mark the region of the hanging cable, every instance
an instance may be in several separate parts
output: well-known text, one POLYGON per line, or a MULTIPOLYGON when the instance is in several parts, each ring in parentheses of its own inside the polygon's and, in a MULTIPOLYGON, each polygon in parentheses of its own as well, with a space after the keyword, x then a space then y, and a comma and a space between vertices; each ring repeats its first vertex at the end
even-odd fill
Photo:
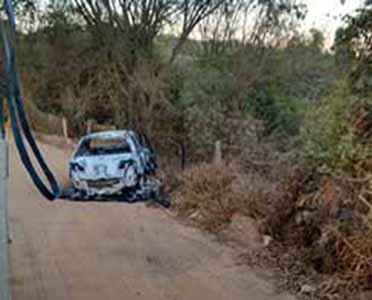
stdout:
POLYGON ((4 4, 5 10, 8 20, 10 35, 10 40, 6 28, 6 23, 1 22, 0 26, 1 36, 3 44, 4 60, 4 71, 6 80, 5 91, 5 96, 7 100, 11 126, 20 158, 31 178, 38 189, 48 200, 54 200, 60 196, 60 188, 53 174, 47 165, 34 138, 28 123, 21 96, 19 80, 16 66, 15 45, 14 45, 16 30, 16 25, 14 12, 11 0, 4 0, 4 4), (29 154, 25 145, 24 137, 30 147, 35 158, 46 178, 50 187, 47 186, 37 172, 32 162, 29 154))

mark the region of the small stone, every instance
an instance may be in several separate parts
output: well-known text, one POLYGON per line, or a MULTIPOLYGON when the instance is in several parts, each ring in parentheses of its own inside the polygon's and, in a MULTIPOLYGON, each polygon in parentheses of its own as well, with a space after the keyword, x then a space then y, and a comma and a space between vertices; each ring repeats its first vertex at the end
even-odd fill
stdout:
POLYGON ((195 220, 199 218, 200 214, 200 212, 198 211, 196 211, 192 213, 189 217, 190 219, 195 220))
POLYGON ((273 239, 272 237, 268 235, 264 235, 262 238, 263 243, 264 247, 268 247, 272 241, 273 239))
POLYGON ((259 248, 262 247, 262 238, 259 231, 259 225, 257 221, 252 218, 238 214, 234 215, 230 224, 224 231, 224 233, 229 239, 237 242, 247 247, 259 248))
POLYGON ((316 290, 313 286, 306 284, 302 286, 301 289, 301 294, 313 294, 316 290))

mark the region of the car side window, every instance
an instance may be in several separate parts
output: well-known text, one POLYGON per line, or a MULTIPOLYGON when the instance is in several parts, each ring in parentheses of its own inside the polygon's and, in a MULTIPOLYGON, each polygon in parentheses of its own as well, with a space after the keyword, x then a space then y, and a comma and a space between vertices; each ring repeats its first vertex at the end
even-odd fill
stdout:
POLYGON ((89 141, 85 140, 83 141, 82 141, 76 152, 75 157, 86 155, 88 153, 89 153, 90 148, 90 144, 89 141))

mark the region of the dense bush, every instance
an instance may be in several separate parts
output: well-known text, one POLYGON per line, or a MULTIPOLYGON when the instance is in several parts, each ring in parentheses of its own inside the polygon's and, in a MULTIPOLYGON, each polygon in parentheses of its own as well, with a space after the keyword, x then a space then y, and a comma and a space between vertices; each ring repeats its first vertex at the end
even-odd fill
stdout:
POLYGON ((371 145, 372 102, 371 98, 364 97, 351 93, 349 89, 344 82, 340 82, 333 88, 334 92, 322 101, 321 105, 314 107, 308 111, 302 130, 302 138, 304 142, 304 152, 310 163, 318 167, 319 171, 326 172, 331 172, 340 169, 347 168, 359 161, 368 159, 368 149, 371 145))

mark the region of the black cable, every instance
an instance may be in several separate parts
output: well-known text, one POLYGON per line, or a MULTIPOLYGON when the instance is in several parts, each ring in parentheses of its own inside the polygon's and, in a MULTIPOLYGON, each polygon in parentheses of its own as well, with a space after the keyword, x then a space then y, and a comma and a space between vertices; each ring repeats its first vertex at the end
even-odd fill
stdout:
MULTIPOLYGON (((9 112, 11 125, 15 141, 20 158, 31 178, 38 189, 48 200, 53 200, 59 197, 60 193, 60 188, 53 174, 47 165, 34 138, 28 123, 23 103, 20 92, 20 87, 19 80, 16 68, 15 49, 11 42, 10 43, 3 22, 1 22, 0 27, 3 44, 4 58, 4 68, 6 79, 5 94, 7 101, 9 112), (34 156, 42 171, 45 175, 50 187, 48 188, 35 169, 27 150, 23 138, 24 136, 31 149, 34 156)), ((4 3, 12 36, 15 37, 15 22, 12 5, 10 0, 5 0, 4 3)))

